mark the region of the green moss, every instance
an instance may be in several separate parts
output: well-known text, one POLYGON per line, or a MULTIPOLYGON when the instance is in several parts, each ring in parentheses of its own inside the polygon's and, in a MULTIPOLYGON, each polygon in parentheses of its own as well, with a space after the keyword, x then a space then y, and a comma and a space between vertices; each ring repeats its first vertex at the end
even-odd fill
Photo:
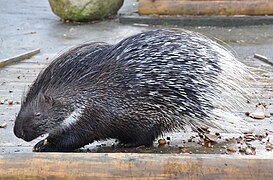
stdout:
POLYGON ((167 22, 162 22, 161 26, 166 27, 168 27, 172 25, 171 23, 167 22))

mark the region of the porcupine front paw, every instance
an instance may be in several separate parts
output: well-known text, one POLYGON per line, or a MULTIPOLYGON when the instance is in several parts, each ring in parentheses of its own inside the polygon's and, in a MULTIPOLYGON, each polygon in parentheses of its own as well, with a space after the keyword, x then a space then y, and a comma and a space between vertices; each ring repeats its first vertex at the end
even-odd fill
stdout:
POLYGON ((49 139, 45 139, 43 140, 42 140, 36 144, 33 148, 33 152, 55 152, 59 151, 59 148, 53 143, 48 140, 49 139))

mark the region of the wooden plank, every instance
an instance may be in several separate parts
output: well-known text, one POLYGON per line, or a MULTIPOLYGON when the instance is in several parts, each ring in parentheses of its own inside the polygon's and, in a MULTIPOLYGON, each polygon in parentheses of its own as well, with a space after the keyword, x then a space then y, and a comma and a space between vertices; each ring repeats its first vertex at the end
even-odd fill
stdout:
POLYGON ((273 14, 273 1, 271 0, 223 0, 219 1, 211 0, 174 0, 176 1, 170 0, 139 0, 139 4, 138 11, 140 15, 150 15, 154 14, 161 15, 268 15, 273 14))
POLYGON ((0 68, 3 67, 4 67, 11 64, 22 60, 27 59, 39 53, 40 53, 40 49, 37 49, 30 51, 16 56, 2 60, 0 60, 0 68))
POLYGON ((113 153, 102 154, 96 153, 83 153, 79 154, 75 153, 20 153, 14 154, 0 154, 0 178, 21 178, 25 179, 29 178, 56 179, 98 179, 102 178, 121 179, 182 179, 243 179, 273 179, 273 173, 272 168, 273 158, 272 156, 265 158, 254 156, 240 156, 218 155, 176 155, 154 154, 135 154, 113 153))

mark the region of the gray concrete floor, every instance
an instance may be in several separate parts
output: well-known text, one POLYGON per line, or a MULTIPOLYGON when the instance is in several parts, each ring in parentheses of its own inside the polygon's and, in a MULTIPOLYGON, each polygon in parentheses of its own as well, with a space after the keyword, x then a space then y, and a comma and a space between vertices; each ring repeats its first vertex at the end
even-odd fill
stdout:
MULTIPOLYGON (((47 1, 38 1, 24 0, 20 1, 12 0, 1 0, 0 13, 0 59, 8 58, 33 49, 40 48, 41 53, 29 59, 13 65, 0 69, 0 100, 8 99, 19 103, 23 93, 35 78, 41 69, 47 65, 54 57, 65 49, 87 41, 95 41, 111 43, 117 42, 123 38, 128 36, 149 29, 158 27, 145 27, 119 24, 117 19, 111 20, 107 20, 100 22, 80 25, 63 23, 59 18, 52 13, 47 1)), ((260 91, 260 99, 264 100, 269 106, 269 111, 273 113, 272 108, 273 91, 272 87, 273 81, 273 72, 272 67, 252 58, 255 52, 273 59, 273 25, 267 25, 265 26, 225 27, 182 27, 187 29, 200 32, 212 38, 221 40, 233 51, 236 53, 238 58, 248 65, 255 68, 255 71, 260 73, 261 77, 266 77, 267 79, 258 78, 260 80, 255 91, 260 91)), ((0 128, 0 152, 31 152, 32 147, 38 140, 28 143, 16 138, 13 134, 13 125, 16 114, 19 110, 20 104, 9 105, 6 103, 0 106, 0 125, 5 122, 9 125, 4 129, 0 128)), ((129 14, 136 11, 138 3, 134 0, 125 0, 125 4, 120 11, 123 14, 129 14)), ((273 135, 272 117, 257 123, 263 130, 266 126, 273 135)), ((267 155, 273 152, 265 152, 263 145, 257 152, 267 155)), ((182 137, 187 138, 193 134, 184 134, 182 137)), ((253 100, 254 105, 258 100, 253 100)), ((227 134, 226 136, 232 136, 227 134)))

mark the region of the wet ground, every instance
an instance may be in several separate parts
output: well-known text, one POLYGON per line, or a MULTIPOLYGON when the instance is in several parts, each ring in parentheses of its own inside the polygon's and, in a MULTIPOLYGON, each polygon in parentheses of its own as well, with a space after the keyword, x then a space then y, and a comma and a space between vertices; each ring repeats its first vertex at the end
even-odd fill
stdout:
MULTIPOLYGON (((20 107, 20 101, 23 93, 35 78, 41 69, 45 67, 55 56, 65 49, 78 44, 88 41, 95 41, 111 43, 115 43, 127 36, 153 28, 158 27, 144 27, 140 26, 119 24, 118 19, 107 20, 101 22, 85 24, 81 25, 64 23, 51 12, 49 5, 47 1, 33 1, 27 0, 21 1, 11 0, 13 1, 3 0, 0 7, 0 59, 11 57, 37 48, 41 48, 41 53, 31 58, 10 66, 5 67, 0 69, 0 102, 1 100, 5 103, 0 105, 0 125, 7 123, 7 128, 0 128, 0 152, 32 152, 32 147, 38 140, 26 142, 17 138, 13 135, 13 126, 15 117, 20 107)), ((225 153, 246 154, 246 150, 251 154, 267 155, 272 155, 270 148, 267 150, 268 145, 273 142, 273 118, 270 116, 262 120, 254 120, 248 117, 243 113, 249 110, 245 109, 238 112, 241 116, 257 127, 257 130, 252 134, 233 134, 220 132, 221 138, 214 139, 214 141, 208 140, 196 133, 185 133, 183 132, 165 135, 158 138, 163 138, 167 140, 167 144, 159 146, 156 140, 155 147, 151 148, 140 147, 136 148, 118 148, 114 140, 105 142, 97 142, 80 151, 103 152, 140 152, 173 153, 225 153), (240 148, 246 149, 240 152, 240 148)), ((223 41, 224 44, 235 53, 239 60, 251 67, 250 69, 259 76, 256 82, 250 82, 253 86, 251 92, 259 97, 251 99, 251 106, 255 106, 260 101, 268 105, 267 114, 273 113, 273 67, 254 58, 253 55, 257 53, 267 57, 273 61, 273 25, 259 26, 229 27, 184 27, 182 28, 200 32, 214 39, 223 41)), ((127 0, 121 12, 123 13, 130 13, 136 11, 136 2, 132 0, 127 0)))

